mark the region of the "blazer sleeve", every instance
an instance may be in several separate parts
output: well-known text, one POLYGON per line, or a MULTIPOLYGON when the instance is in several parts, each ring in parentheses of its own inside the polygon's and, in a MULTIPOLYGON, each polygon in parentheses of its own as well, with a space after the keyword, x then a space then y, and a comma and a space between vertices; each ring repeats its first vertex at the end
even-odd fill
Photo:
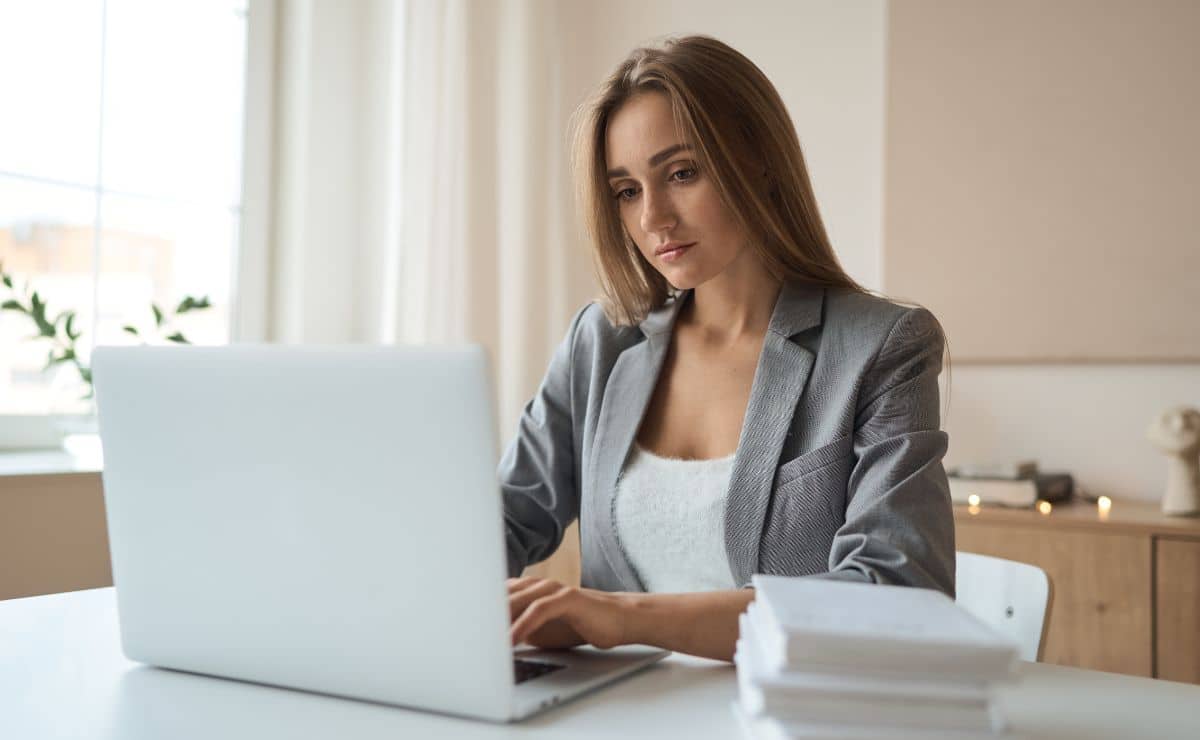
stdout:
POLYGON ((953 514, 947 478, 941 461, 949 445, 946 433, 940 430, 938 375, 941 369, 944 338, 938 322, 926 308, 912 308, 897 319, 863 380, 855 423, 854 450, 857 460, 849 476, 845 521, 836 534, 830 550, 830 571, 825 577, 937 589, 953 596, 955 580, 955 544, 953 514))
POLYGON ((516 434, 501 458, 498 469, 505 521, 508 576, 518 577, 526 566, 546 559, 559 547, 565 530, 578 516, 579 504, 577 453, 575 449, 572 408, 572 370, 575 339, 580 322, 588 306, 576 313, 565 338, 556 349, 538 391, 525 407, 520 418, 516 434))

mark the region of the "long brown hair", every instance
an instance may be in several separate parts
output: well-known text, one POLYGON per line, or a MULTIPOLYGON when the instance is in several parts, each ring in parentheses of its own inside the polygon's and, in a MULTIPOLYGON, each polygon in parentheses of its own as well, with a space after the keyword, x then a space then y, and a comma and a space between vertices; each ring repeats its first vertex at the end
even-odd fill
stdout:
POLYGON ((843 270, 832 248, 819 213, 796 131, 780 95, 762 71, 741 53, 711 37, 694 35, 667 39, 656 45, 635 49, 573 114, 574 168, 579 200, 603 294, 602 303, 609 320, 616 325, 634 325, 666 301, 672 290, 666 279, 645 260, 625 230, 608 186, 605 142, 608 123, 616 111, 633 96, 647 91, 665 94, 671 102, 676 127, 694 148, 707 176, 711 177, 722 200, 751 238, 751 244, 769 272, 777 278, 868 293, 843 270))

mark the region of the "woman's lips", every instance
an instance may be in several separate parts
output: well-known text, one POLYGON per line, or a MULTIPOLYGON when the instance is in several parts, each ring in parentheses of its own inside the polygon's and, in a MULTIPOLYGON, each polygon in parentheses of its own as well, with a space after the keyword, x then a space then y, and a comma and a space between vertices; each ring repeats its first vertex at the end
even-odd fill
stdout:
POLYGON ((692 243, 664 252, 659 255, 664 262, 672 262, 679 259, 695 245, 692 243))

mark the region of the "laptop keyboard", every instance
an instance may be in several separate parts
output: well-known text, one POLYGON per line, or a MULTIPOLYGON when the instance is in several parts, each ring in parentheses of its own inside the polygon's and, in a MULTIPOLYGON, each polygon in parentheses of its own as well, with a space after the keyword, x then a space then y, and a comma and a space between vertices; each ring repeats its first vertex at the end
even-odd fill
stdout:
POLYGON ((532 679, 561 669, 567 667, 563 665, 538 661, 514 658, 514 666, 515 682, 519 684, 532 679))

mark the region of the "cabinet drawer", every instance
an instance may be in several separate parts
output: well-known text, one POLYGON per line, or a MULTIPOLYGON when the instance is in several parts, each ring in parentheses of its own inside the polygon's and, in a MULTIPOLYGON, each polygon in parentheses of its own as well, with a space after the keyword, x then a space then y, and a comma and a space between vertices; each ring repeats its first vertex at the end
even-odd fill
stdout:
POLYGON ((1158 678, 1200 684, 1200 540, 1190 540, 1159 538, 1156 542, 1156 665, 1158 678))

